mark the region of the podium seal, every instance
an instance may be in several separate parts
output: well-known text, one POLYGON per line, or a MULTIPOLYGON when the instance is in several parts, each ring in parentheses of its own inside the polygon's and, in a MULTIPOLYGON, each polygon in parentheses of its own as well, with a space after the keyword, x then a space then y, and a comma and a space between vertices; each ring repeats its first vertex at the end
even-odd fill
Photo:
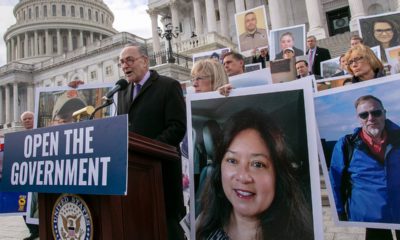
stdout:
POLYGON ((93 228, 92 217, 89 209, 87 205, 83 199, 77 195, 71 194, 62 194, 57 200, 54 205, 52 213, 52 230, 54 239, 77 240, 93 240, 93 228))

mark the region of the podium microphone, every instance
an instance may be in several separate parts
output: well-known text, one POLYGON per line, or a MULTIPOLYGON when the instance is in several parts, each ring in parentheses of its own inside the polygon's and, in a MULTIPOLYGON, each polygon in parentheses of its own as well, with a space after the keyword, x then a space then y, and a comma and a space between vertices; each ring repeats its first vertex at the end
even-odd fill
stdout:
POLYGON ((91 115, 94 111, 95 110, 94 107, 89 105, 90 106, 85 107, 74 112, 73 112, 72 116, 76 122, 78 122, 83 118, 88 117, 92 116, 91 115))
POLYGON ((113 88, 104 96, 103 97, 104 100, 108 100, 111 99, 116 92, 126 89, 129 84, 125 79, 122 79, 118 80, 113 88))

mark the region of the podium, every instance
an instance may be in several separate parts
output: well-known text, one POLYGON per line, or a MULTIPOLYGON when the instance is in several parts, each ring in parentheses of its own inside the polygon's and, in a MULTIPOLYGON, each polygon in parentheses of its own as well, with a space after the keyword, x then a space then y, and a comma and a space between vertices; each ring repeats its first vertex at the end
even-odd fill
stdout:
MULTIPOLYGON (((176 148, 171 146, 133 133, 129 133, 128 181, 127 192, 127 196, 95 195, 83 195, 79 195, 86 203, 92 215, 93 233, 93 239, 155 239, 167 239, 167 227, 165 211, 164 194, 162 172, 163 164, 167 164, 171 161, 181 161, 176 148)), ((52 230, 53 226, 52 212, 55 203, 61 194, 57 194, 39 193, 39 215, 40 239, 54 239, 52 230)))

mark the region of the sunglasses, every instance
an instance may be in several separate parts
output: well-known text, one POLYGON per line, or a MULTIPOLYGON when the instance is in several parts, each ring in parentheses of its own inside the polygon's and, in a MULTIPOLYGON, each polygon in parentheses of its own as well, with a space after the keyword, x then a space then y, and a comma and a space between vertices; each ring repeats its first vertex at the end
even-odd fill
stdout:
POLYGON ((362 119, 364 120, 368 118, 369 114, 370 115, 375 118, 378 117, 382 116, 385 111, 384 109, 379 109, 377 110, 370 111, 368 112, 369 111, 359 113, 358 116, 362 119))

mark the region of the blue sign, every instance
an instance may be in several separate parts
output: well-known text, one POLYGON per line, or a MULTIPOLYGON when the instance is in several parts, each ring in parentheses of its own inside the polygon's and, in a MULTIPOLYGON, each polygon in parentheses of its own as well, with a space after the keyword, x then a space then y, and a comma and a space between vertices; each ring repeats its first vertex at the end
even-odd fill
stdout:
POLYGON ((10 214, 14 214, 19 213, 20 215, 25 214, 27 205, 27 193, 25 192, 0 192, 0 215, 5 214, 9 215, 10 214))
POLYGON ((0 185, 2 191, 17 192, 27 191, 31 192, 54 193, 98 194, 117 195, 126 195, 127 179, 128 139, 127 115, 120 116, 36 129, 20 132, 5 134, 5 147, 2 179, 0 185))

